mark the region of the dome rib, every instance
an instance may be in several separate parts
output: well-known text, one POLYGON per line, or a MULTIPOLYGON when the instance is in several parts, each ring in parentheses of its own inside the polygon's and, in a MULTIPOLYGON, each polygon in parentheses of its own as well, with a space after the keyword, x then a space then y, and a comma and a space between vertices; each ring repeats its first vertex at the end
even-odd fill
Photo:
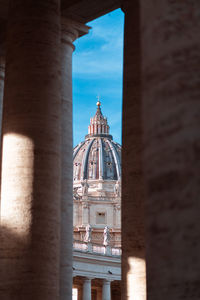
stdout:
POLYGON ((104 176, 104 158, 103 147, 102 138, 100 138, 100 144, 99 159, 99 179, 105 179, 104 176))
POLYGON ((75 151, 73 155, 73 160, 74 160, 77 154, 82 147, 85 144, 85 142, 82 142, 74 149, 75 151), (77 148, 77 149, 76 148, 77 148), (76 149, 76 150, 75 149, 76 149))
POLYGON ((93 143, 94 143, 94 139, 90 141, 86 151, 85 150, 85 154, 83 158, 83 170, 81 178, 83 179, 87 179, 88 162, 89 154, 91 148, 93 143))
POLYGON ((119 180, 121 176, 120 167, 119 169, 120 163, 120 161, 119 163, 117 152, 113 143, 112 144, 109 140, 107 141, 111 150, 114 160, 116 168, 118 181, 119 180))

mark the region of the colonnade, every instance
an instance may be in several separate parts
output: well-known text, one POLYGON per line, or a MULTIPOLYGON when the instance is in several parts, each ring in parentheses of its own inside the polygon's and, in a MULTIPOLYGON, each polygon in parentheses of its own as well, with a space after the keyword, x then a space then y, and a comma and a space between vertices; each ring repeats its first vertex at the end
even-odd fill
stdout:
POLYGON ((8 24, 6 50, 5 57, 6 65, 5 88, 3 101, 4 71, 4 65, 0 59, 0 89, 1 105, 3 102, 3 126, 2 133, 3 137, 1 211, 1 252, 2 260, 0 292, 2 298, 7 299, 15 294, 15 299, 72 299, 72 247, 73 217, 72 175, 73 167, 72 155, 73 151, 72 138, 72 53, 74 49, 73 41, 80 36, 88 32, 89 27, 76 21, 61 18, 59 0, 54 0, 38 2, 31 1, 11 1, 8 24))
MULTIPOLYGON (((123 280, 123 299, 131 299, 135 294, 138 299, 146 299, 146 271, 145 260, 147 260, 147 289, 148 299, 183 299, 199 299, 199 209, 200 179, 199 141, 200 103, 199 74, 200 54, 199 35, 200 23, 199 15, 200 5, 198 1, 189 2, 164 0, 160 1, 123 1, 125 15, 124 58, 123 127, 123 160, 122 215, 123 280)), ((29 0, 11 0, 7 25, 5 63, 5 85, 4 82, 4 68, 0 63, 0 95, 3 105, 2 138, 1 242, 0 247, 1 264, 0 273, 0 298, 7 300, 13 298, 17 300, 42 299, 54 300, 71 298, 72 267, 71 263, 72 251, 72 126, 71 93, 71 67, 72 43, 75 38, 87 32, 87 27, 74 21, 61 22, 60 0, 45 0, 41 1, 29 0)), ((105 286, 104 291, 109 292, 105 286)))
MULTIPOLYGON (((78 299, 87 300, 91 300, 92 298, 92 279, 94 279, 95 278, 86 277, 82 277, 82 296, 80 297, 78 296, 78 299)), ((111 300, 111 280, 107 279, 103 279, 102 282, 101 293, 99 293, 96 295, 96 299, 99 300, 111 300)), ((79 295, 80 290, 78 288, 78 295, 79 295)))

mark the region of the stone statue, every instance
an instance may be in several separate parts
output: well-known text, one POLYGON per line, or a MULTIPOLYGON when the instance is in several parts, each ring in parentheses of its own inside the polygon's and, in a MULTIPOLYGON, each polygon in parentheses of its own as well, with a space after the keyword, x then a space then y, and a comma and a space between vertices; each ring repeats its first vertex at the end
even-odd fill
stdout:
POLYGON ((90 241, 91 243, 91 239, 92 227, 89 223, 86 227, 86 233, 84 239, 84 241, 89 243, 90 241))
POLYGON ((88 190, 89 186, 86 180, 85 181, 81 183, 82 187, 82 195, 87 196, 88 194, 88 190))
POLYGON ((80 199, 80 195, 78 193, 78 188, 80 187, 74 187, 73 190, 73 197, 75 200, 79 200, 80 199))
POLYGON ((121 186, 119 181, 117 181, 114 187, 114 192, 116 196, 120 197, 121 195, 121 186))
POLYGON ((110 231, 107 225, 104 229, 104 234, 103 232, 104 239, 103 244, 104 246, 108 246, 110 241, 110 231))

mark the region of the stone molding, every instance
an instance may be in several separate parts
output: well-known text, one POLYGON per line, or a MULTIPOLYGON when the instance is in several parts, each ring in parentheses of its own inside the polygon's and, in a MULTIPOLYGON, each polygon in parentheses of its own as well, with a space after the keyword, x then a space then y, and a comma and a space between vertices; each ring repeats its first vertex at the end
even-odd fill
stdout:
POLYGON ((91 278, 97 278, 109 281, 120 280, 121 280, 121 259, 120 257, 110 256, 101 255, 93 253, 87 253, 76 251, 74 251, 73 254, 73 277, 80 276, 91 278))
POLYGON ((88 33, 91 27, 88 26, 79 22, 77 22, 71 19, 63 18, 62 16, 61 21, 61 39, 62 43, 65 43, 71 46, 74 52, 75 48, 75 47, 73 44, 73 43, 77 38, 82 36, 88 33))

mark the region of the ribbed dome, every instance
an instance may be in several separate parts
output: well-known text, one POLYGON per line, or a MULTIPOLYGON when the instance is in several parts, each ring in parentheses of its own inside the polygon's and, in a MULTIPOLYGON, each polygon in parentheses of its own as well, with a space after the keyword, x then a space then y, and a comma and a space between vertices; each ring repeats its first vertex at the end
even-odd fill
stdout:
POLYGON ((85 180, 96 180, 100 179, 105 180, 120 180, 121 176, 121 146, 117 143, 112 140, 112 136, 109 133, 109 127, 107 123, 107 120, 102 114, 100 106, 100 102, 97 102, 97 111, 94 117, 90 119, 90 124, 88 128, 88 134, 85 138, 85 141, 76 146, 74 149, 73 161, 74 165, 74 181, 85 180))

